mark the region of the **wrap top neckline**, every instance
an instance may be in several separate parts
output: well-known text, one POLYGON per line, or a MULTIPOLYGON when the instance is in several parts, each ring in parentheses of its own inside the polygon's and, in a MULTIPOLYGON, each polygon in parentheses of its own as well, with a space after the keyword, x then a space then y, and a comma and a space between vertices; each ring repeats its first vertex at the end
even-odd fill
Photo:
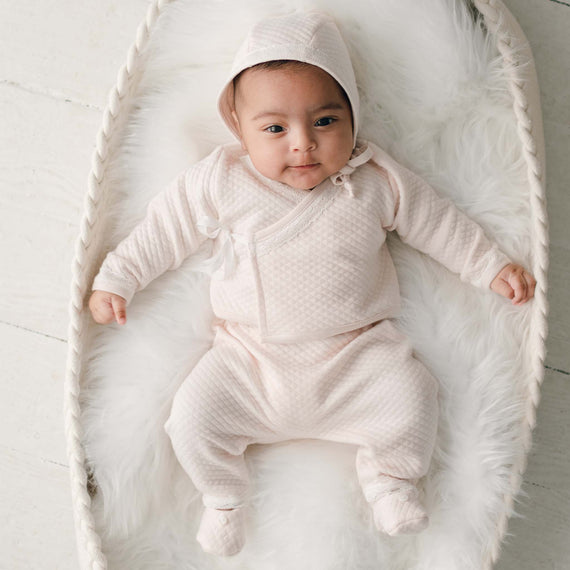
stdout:
POLYGON ((238 242, 248 244, 257 239, 264 240, 296 218, 320 197, 328 186, 327 181, 331 181, 333 185, 337 187, 342 186, 347 192, 350 198, 356 198, 351 176, 355 169, 369 161, 374 154, 369 144, 363 148, 357 146, 352 157, 345 166, 322 182, 312 190, 291 210, 283 217, 273 224, 250 235, 241 234, 233 232, 228 228, 221 225, 218 219, 208 216, 201 217, 197 221, 197 228, 200 233, 212 239, 219 238, 221 244, 217 253, 211 257, 193 265, 194 270, 211 275, 222 266, 224 267, 224 278, 228 278, 236 268, 236 256, 234 248, 234 242, 238 242))

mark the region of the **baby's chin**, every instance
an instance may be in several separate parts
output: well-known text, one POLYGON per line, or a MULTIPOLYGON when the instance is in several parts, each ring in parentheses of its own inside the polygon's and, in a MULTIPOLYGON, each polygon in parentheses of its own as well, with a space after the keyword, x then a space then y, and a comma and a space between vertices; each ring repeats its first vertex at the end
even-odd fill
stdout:
POLYGON ((255 168, 264 176, 272 180, 286 185, 297 190, 310 191, 327 179, 331 175, 323 164, 319 163, 303 166, 286 166, 285 168, 276 170, 274 169, 263 168, 263 165, 258 166, 252 161, 255 168))
POLYGON ((284 183, 288 186, 289 186, 294 189, 299 190, 306 191, 310 191, 323 182, 323 180, 319 181, 319 182, 306 185, 293 184, 286 182, 284 183))
POLYGON ((283 177, 282 182, 298 190, 310 191, 327 179, 330 176, 326 173, 323 173, 321 164, 318 164, 312 167, 305 167, 299 168, 291 167, 285 172, 283 177))

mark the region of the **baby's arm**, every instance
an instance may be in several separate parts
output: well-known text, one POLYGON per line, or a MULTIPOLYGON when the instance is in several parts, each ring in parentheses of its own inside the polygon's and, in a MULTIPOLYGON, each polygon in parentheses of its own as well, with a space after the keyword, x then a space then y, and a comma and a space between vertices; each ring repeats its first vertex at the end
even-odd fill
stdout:
POLYGON ((388 229, 395 229, 403 240, 419 250, 428 254, 452 271, 459 274, 461 279, 483 288, 489 287, 497 293, 513 300, 513 304, 519 305, 524 303, 534 295, 536 281, 522 266, 515 264, 491 241, 487 238, 482 228, 457 208, 451 200, 439 196, 431 186, 417 175, 403 167, 395 176, 389 176, 394 202, 394 216, 388 229))
POLYGON ((126 323, 126 309, 135 293, 143 288, 151 281, 166 271, 177 268, 185 258, 198 249, 208 236, 199 231, 197 221, 202 216, 218 218, 203 189, 198 183, 195 188, 190 182, 204 180, 204 171, 209 164, 203 161, 194 167, 190 172, 190 179, 187 172, 182 174, 150 202, 145 217, 115 249, 107 255, 93 283, 93 293, 89 302, 89 307, 96 322, 106 324, 116 320, 120 324, 126 323), (186 183, 191 186, 187 192, 186 183))

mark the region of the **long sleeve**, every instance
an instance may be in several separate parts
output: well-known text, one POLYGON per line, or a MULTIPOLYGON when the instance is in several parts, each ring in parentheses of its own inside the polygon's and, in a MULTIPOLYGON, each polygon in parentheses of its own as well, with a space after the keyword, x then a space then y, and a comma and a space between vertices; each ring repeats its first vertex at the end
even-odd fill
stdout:
POLYGON ((185 258, 197 250, 208 237, 198 230, 197 224, 202 217, 217 218, 216 213, 208 197, 207 188, 215 174, 212 160, 205 159, 180 175, 163 191, 152 199, 148 206, 145 217, 115 249, 107 255, 93 283, 93 290, 104 290, 120 295, 130 303, 135 293, 166 271, 179 267, 185 258))
POLYGON ((459 274, 461 280, 483 288, 488 288, 496 275, 510 260, 496 245, 486 237, 482 228, 458 209, 451 200, 439 196, 432 187, 421 178, 399 164, 397 169, 390 169, 389 180, 392 191, 394 217, 384 227, 388 230, 396 230, 402 240, 420 251, 429 255, 453 272, 459 274))

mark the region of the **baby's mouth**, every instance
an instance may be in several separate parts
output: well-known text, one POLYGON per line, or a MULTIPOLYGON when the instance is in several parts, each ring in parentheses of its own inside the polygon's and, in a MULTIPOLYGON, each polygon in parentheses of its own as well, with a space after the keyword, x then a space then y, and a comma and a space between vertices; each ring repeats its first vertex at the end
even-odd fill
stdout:
POLYGON ((308 170, 314 168, 318 166, 318 163, 310 163, 312 164, 298 165, 294 165, 290 167, 296 169, 301 170, 308 170))

